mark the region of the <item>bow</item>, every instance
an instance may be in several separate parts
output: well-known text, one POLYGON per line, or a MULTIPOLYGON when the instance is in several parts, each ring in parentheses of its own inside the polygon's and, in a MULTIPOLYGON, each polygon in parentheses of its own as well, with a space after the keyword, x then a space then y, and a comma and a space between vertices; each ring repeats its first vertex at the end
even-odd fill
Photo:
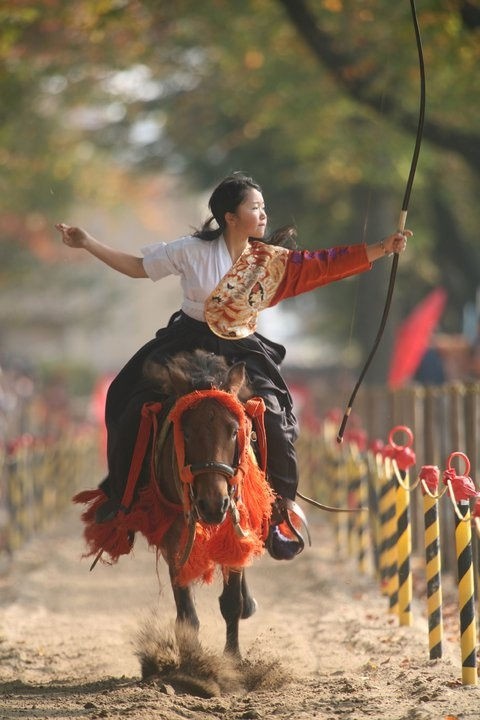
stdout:
MULTIPOLYGON (((398 226, 401 233, 405 228, 409 202, 419 156, 423 132, 426 98, 425 68, 420 31, 414 0, 410 0, 410 4, 414 29, 419 62, 420 92, 419 111, 416 138, 407 181, 398 226)), ((391 304, 395 283, 398 265, 399 256, 396 252, 393 258, 386 298, 383 312, 375 340, 350 397, 337 436, 337 443, 343 442, 343 435, 358 391, 374 357, 384 332, 391 304)))

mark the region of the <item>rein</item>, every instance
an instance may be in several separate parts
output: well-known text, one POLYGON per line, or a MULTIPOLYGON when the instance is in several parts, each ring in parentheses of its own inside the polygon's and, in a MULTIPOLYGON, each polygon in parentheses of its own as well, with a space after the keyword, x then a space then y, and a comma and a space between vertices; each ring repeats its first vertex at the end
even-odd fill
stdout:
POLYGON ((300 498, 306 502, 311 505, 327 512, 334 513, 355 513, 364 511, 366 508, 361 507, 359 508, 337 507, 327 505, 320 502, 316 500, 304 495, 297 490, 296 495, 300 498))

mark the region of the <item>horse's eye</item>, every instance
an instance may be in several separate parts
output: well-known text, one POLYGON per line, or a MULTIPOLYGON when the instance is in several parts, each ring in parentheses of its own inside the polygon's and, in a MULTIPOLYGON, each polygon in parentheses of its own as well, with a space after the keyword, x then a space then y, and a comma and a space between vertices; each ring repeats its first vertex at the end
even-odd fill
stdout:
POLYGON ((236 439, 238 435, 238 428, 234 428, 232 431, 232 439, 236 439))

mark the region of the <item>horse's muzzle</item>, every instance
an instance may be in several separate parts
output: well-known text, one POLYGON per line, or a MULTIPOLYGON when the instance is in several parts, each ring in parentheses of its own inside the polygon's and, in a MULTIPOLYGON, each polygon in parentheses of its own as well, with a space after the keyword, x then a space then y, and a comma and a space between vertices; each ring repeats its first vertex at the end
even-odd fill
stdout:
MULTIPOLYGON (((203 463, 193 464, 189 467, 192 474, 196 480, 201 477, 207 475, 211 478, 213 474, 219 475, 223 479, 219 486, 208 482, 202 493, 198 487, 193 492, 192 502, 201 521, 210 525, 219 525, 224 521, 231 502, 231 498, 228 492, 228 484, 224 491, 222 485, 225 486, 225 478, 227 481, 235 475, 236 469, 230 465, 222 462, 214 461, 207 461, 203 463)), ((202 483, 202 479, 198 482, 202 483)))
POLYGON ((225 519, 230 503, 230 497, 227 495, 214 501, 202 498, 196 500, 195 505, 199 518, 204 523, 212 525, 220 525, 225 519))

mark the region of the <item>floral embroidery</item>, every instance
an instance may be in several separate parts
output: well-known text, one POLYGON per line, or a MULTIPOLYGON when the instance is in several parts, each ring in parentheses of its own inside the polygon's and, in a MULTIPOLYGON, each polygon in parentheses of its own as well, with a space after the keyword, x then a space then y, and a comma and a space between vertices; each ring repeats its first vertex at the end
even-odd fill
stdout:
POLYGON ((223 278, 205 302, 205 318, 211 330, 224 339, 237 339, 245 337, 255 332, 259 311, 269 306, 283 278, 290 251, 284 248, 254 241, 250 243, 232 268, 223 278))

